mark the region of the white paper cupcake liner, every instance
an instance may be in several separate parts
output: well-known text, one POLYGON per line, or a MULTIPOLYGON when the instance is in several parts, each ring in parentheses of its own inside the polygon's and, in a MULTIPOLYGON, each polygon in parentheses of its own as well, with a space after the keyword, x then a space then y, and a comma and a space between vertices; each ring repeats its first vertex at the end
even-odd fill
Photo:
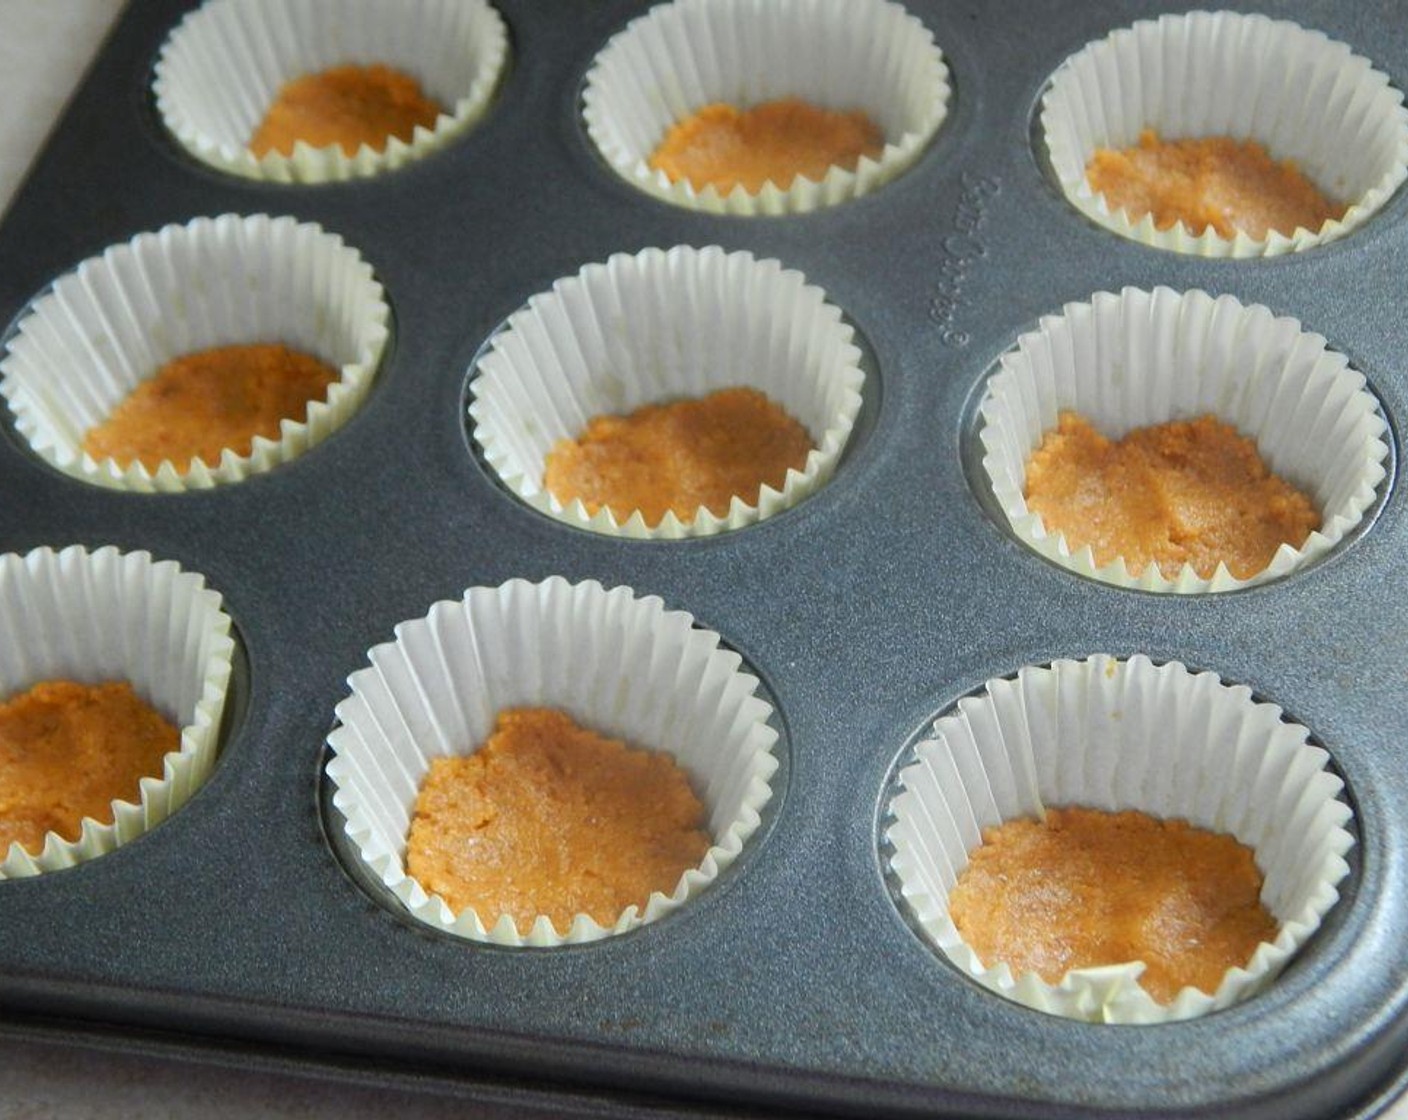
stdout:
POLYGON ((499 14, 484 0, 299 0, 210 0, 184 19, 161 48, 154 85, 158 109, 169 131, 197 159, 224 172, 269 181, 315 183, 369 176, 397 168, 440 148, 484 116, 508 56, 507 30, 499 14), (272 152, 258 159, 246 146, 282 86, 290 80, 346 64, 383 64, 416 78, 426 96, 446 107, 430 129, 417 127, 409 143, 392 136, 381 151, 365 145, 349 158, 337 144, 317 149, 300 141, 290 157, 272 152))
POLYGON ((112 824, 84 818, 78 840, 69 841, 50 831, 40 852, 33 855, 16 843, 0 853, 0 881, 62 869, 109 852, 158 825, 192 796, 208 775, 218 750, 218 735, 231 672, 234 646, 219 594, 205 587, 204 578, 142 552, 123 554, 111 546, 91 552, 76 546, 56 552, 48 548, 0 556, 0 625, 7 639, 0 644, 0 700, 7 700, 44 681, 64 679, 89 684, 126 680, 140 697, 181 728, 180 748, 165 755, 163 773, 141 779, 139 801, 114 800, 112 824))
POLYGON ((142 492, 200 489, 235 482, 290 461, 328 437, 356 411, 370 385, 388 338, 389 309, 367 263, 338 237, 290 218, 224 216, 142 234, 85 262, 56 281, 22 316, 0 362, 0 389, 14 413, 18 430, 38 454, 62 472, 92 484, 142 492), (96 460, 81 449, 84 435, 162 365, 182 355, 216 346, 277 342, 311 353, 341 370, 322 401, 310 402, 305 417, 284 419, 279 440, 256 437, 249 455, 226 450, 217 466, 164 462, 154 473, 136 461, 124 469, 113 459, 96 460))
POLYGON ((473 434, 500 480, 526 503, 562 521, 604 534, 663 539, 708 535, 749 525, 792 506, 824 484, 833 472, 859 413, 864 377, 850 327, 820 289, 807 284, 802 274, 744 252, 676 247, 615 256, 556 283, 513 315, 481 355, 471 386, 473 434), (639 510, 618 514, 604 507, 592 516, 579 499, 564 505, 543 487, 546 456, 558 441, 579 437, 593 416, 628 413, 641 406, 743 385, 761 391, 805 427, 815 444, 801 471, 790 470, 780 491, 764 485, 755 502, 738 495, 724 517, 702 508, 687 522, 669 511, 657 525, 647 526, 639 510))
POLYGON ((1391 87, 1386 76, 1344 44, 1290 22, 1237 13, 1196 11, 1137 23, 1087 46, 1059 67, 1043 99, 1041 123, 1054 172, 1068 200, 1091 219, 1122 236, 1175 252, 1218 257, 1270 256, 1304 249, 1343 237, 1380 208, 1408 174, 1408 116, 1401 92, 1391 87), (1195 237, 1181 221, 1160 231, 1149 216, 1134 221, 1124 210, 1113 211, 1086 180, 1086 167, 1097 149, 1133 148, 1145 128, 1155 129, 1163 140, 1225 136, 1260 142, 1275 160, 1291 159, 1329 199, 1350 205, 1344 217, 1317 230, 1298 229, 1289 237, 1273 230, 1262 241, 1241 233, 1229 241, 1210 229, 1195 237))
POLYGON ((537 585, 516 579, 496 588, 471 588, 460 601, 441 601, 425 617, 398 625, 395 640, 370 650, 370 665, 349 677, 350 694, 336 709, 338 724, 328 739, 335 756, 327 770, 348 834, 365 863, 419 921, 462 937, 509 946, 550 946, 591 941, 637 928, 678 908, 731 864, 760 823, 759 813, 771 796, 770 778, 777 766, 770 706, 755 695, 758 679, 740 670, 741 657, 719 647, 719 634, 694 628, 690 614, 665 610, 658 597, 636 598, 628 587, 606 590, 593 581, 574 585, 554 576, 537 585), (545 914, 521 932, 510 916, 452 911, 441 896, 428 894, 404 869, 405 846, 418 789, 433 758, 473 752, 489 737, 499 711, 523 706, 556 708, 603 735, 673 755, 704 804, 713 843, 699 866, 686 872, 668 893, 653 892, 644 908, 629 906, 609 928, 581 913, 561 932, 545 914))
POLYGON ((587 75, 583 101, 587 131, 610 166, 626 181, 653 195, 687 208, 741 215, 798 213, 833 205, 869 192, 911 166, 946 118, 949 89, 947 67, 929 29, 897 4, 878 0, 677 0, 650 9, 607 43, 587 75), (885 133, 885 147, 877 160, 862 156, 854 172, 834 166, 819 183, 799 176, 787 190, 770 183, 756 194, 738 186, 726 195, 711 185, 700 191, 650 168, 647 161, 675 123, 711 103, 724 102, 742 108, 784 98, 797 98, 832 111, 863 110, 885 133))
POLYGON ((1182 593, 1230 590, 1279 578, 1328 552, 1361 522, 1385 473, 1387 426, 1363 376, 1293 318, 1278 318, 1263 305, 1244 305, 1231 296, 1126 288, 1118 294, 1096 293, 1090 303, 1066 304, 1061 315, 1043 318, 1036 330, 1021 336, 991 380, 979 412, 984 472, 1014 534, 1026 545, 1064 568, 1118 586, 1182 593), (1122 557, 1098 568, 1089 545, 1074 550, 1063 534, 1049 531, 1024 497, 1026 465, 1063 410, 1075 410, 1113 440, 1136 428, 1212 414, 1254 440, 1269 469, 1311 497, 1323 522, 1299 548, 1284 543, 1263 571, 1239 580, 1221 563, 1210 578, 1202 578, 1187 564, 1175 579, 1165 578, 1155 562, 1132 574, 1122 557))
POLYGON ((1158 666, 1141 655, 1125 661, 1102 656, 1022 669, 1014 679, 995 679, 934 724, 934 736, 918 745, 916 760, 901 771, 886 838, 893 849, 890 865, 925 936, 967 976, 1005 997, 1046 1012, 1094 1022, 1149 1023, 1190 1018, 1229 1006, 1264 988, 1312 934, 1338 898, 1337 885, 1349 871, 1343 856, 1353 844, 1348 806, 1337 797, 1344 783, 1325 769, 1329 754, 1307 742, 1307 729, 1284 720, 1278 706, 1255 702, 1248 687, 1224 685, 1213 672, 1192 673, 1177 661, 1158 666), (1078 806, 1111 812, 1134 810, 1230 835, 1253 850, 1264 879, 1261 900, 1281 926, 1274 941, 1261 943, 1246 966, 1229 970, 1214 995, 1186 987, 1169 1005, 1158 1004, 1137 982, 1144 964, 1131 962, 1071 971, 1054 986, 1032 972, 1015 978, 1007 964, 986 965, 962 939, 948 914, 947 896, 982 840, 982 830, 1013 819, 1043 817, 1046 807, 1078 806))

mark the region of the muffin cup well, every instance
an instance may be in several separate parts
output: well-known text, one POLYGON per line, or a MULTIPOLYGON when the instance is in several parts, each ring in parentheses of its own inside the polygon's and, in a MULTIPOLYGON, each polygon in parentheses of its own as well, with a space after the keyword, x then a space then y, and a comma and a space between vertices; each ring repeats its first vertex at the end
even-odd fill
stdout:
POLYGON ((1350 808, 1337 797, 1344 783, 1325 769, 1329 754, 1307 742, 1308 730, 1284 720, 1278 706, 1256 702, 1247 687, 1226 685, 1212 672, 1193 673, 1176 661, 1158 665, 1141 655, 1123 661, 1101 655, 1022 669, 1014 679, 995 679, 934 724, 934 735, 917 746, 916 760, 900 771, 886 836, 900 890, 927 939, 969 977, 1005 997, 1045 1012, 1094 1022, 1147 1023, 1193 1018, 1231 1005, 1266 987, 1315 930, 1338 898, 1337 885, 1349 871, 1343 856, 1353 844, 1350 808), (1158 1004, 1137 982, 1144 965, 1133 962, 1070 971, 1055 985, 1032 973, 1014 977, 1007 964, 986 965, 962 939, 949 915, 947 897, 987 828, 1019 818, 1042 818, 1047 807, 1079 806, 1111 812, 1134 810, 1231 835, 1252 849, 1264 880, 1260 899, 1281 926, 1274 941, 1261 943, 1245 966, 1229 970, 1214 995, 1188 986, 1169 1005, 1158 1004))
POLYGON ((406 0, 392 5, 378 0, 209 0, 178 25, 161 49, 153 83, 158 110, 170 133, 197 159, 224 172, 269 181, 314 183, 364 177, 395 169, 436 150, 483 117, 508 59, 508 38, 503 20, 485 0, 406 0), (418 126, 409 142, 391 136, 381 151, 366 145, 350 157, 337 144, 316 148, 299 141, 290 156, 272 152, 258 158, 246 146, 282 86, 290 80, 348 63, 388 65, 418 80, 425 95, 445 107, 430 129, 418 126))
POLYGON ((1042 103, 1041 126, 1055 175, 1066 198, 1086 216, 1121 236, 1180 253, 1219 257, 1271 256, 1305 249, 1340 238, 1378 211, 1408 174, 1408 116, 1402 96, 1371 63, 1322 33, 1260 15, 1198 11, 1140 21, 1084 48, 1065 62, 1053 76, 1042 103), (1086 180, 1086 168, 1097 149, 1133 148, 1143 129, 1155 129, 1164 140, 1225 136, 1262 143, 1274 160, 1291 160, 1327 197, 1350 206, 1344 216, 1315 230, 1297 229, 1290 237, 1272 230, 1261 240, 1240 232, 1229 240, 1210 229, 1196 236, 1181 222, 1158 230, 1151 215, 1135 220, 1122 210, 1113 210, 1086 180))
POLYGON ((1231 590, 1281 577, 1329 551, 1362 521, 1385 474, 1387 426, 1362 375, 1293 318, 1278 318, 1263 305, 1244 305, 1231 296, 1126 288, 1118 294, 1096 293, 1089 303, 1067 304, 1060 315, 1043 318, 1036 330, 1021 336, 990 381, 979 411, 984 472, 1014 534, 1027 546, 1065 568, 1113 585, 1182 593, 1231 590), (1239 580, 1220 563, 1210 579, 1201 577, 1187 564, 1175 579, 1167 579, 1152 561, 1141 573, 1130 573, 1122 557, 1098 568, 1089 545, 1074 550, 1063 534, 1049 531, 1025 499, 1026 466, 1063 409, 1080 413, 1111 440, 1135 428, 1212 414, 1254 440, 1269 469, 1310 496, 1323 522, 1299 548, 1283 543, 1263 571, 1239 580))
POLYGON ((946 118, 949 91, 947 67, 929 29, 896 3, 874 0, 676 0, 641 15, 605 45, 588 74, 583 96, 586 130, 614 172, 637 188, 686 208, 741 215, 800 213, 828 206, 868 193, 912 165, 946 118), (818 182, 798 176, 786 190, 770 182, 755 194, 739 185, 725 195, 712 185, 700 190, 649 167, 648 160, 672 126, 710 103, 723 102, 742 108, 791 96, 832 111, 863 110, 884 132, 886 144, 878 159, 862 157, 854 171, 835 166, 818 182))
POLYGON ((62 472, 95 485, 143 492, 200 489, 235 482, 290 461, 325 439, 355 412, 369 388, 388 339, 389 309, 367 263, 338 237, 288 217, 223 215, 143 234, 88 260, 57 280, 21 317, 0 364, 0 391, 10 403, 19 431, 37 453, 62 472), (227 449, 216 467, 194 458, 189 464, 162 463, 154 473, 136 461, 124 469, 114 460, 95 460, 81 448, 84 435, 162 365, 184 354, 220 346, 277 342, 309 352, 341 371, 322 401, 310 401, 305 416, 283 420, 278 440, 256 437, 248 455, 227 449))
POLYGON ((368 867, 418 920, 458 936, 510 946, 550 946, 591 941, 636 928, 677 909, 731 864, 760 823, 760 812, 772 796, 770 779, 777 767, 770 705, 755 695, 758 679, 740 670, 741 657, 719 647, 719 635, 693 627, 690 614, 665 610, 660 599, 554 577, 536 585, 521 580, 468 590, 460 601, 441 601, 424 617, 398 625, 395 639, 369 651, 370 666, 349 676, 350 694, 336 708, 338 724, 327 739, 335 756, 326 768, 349 836, 368 867), (673 755, 704 804, 712 843, 702 862, 669 888, 652 894, 643 910, 632 904, 607 928, 581 913, 561 932, 542 914, 523 932, 508 914, 453 913, 442 897, 428 894, 405 870, 406 840, 419 787, 433 758, 474 752, 485 742, 500 710, 524 706, 556 708, 603 735, 673 755))
POLYGON ((111 824, 85 817, 79 838, 70 842, 51 831, 37 856, 15 843, 0 853, 0 881, 56 870, 103 855, 158 825, 192 796, 207 777, 216 756, 221 719, 232 670, 234 645, 219 594, 207 588, 201 575, 182 571, 174 561, 155 561, 145 552, 124 554, 110 546, 91 552, 75 545, 58 552, 48 548, 0 556, 0 617, 7 640, 0 644, 0 699, 7 700, 43 681, 65 679, 90 684, 127 680, 138 695, 181 729, 180 748, 165 755, 163 773, 141 779, 139 801, 113 800, 111 824))
POLYGON ((662 539, 708 535, 749 525, 790 507, 829 480, 859 413, 864 377, 852 330, 835 307, 799 273, 745 252, 728 253, 718 247, 647 249, 633 256, 620 254, 560 281, 515 313, 482 353, 470 386, 472 433, 497 477, 526 503, 560 520, 603 534, 662 539), (559 440, 577 438, 595 415, 627 413, 647 404, 703 395, 738 385, 761 391, 805 427, 815 444, 801 471, 789 471, 780 491, 764 485, 755 501, 737 495, 722 518, 701 507, 689 522, 669 512, 653 527, 636 510, 619 517, 605 506, 592 515, 579 499, 565 505, 543 487, 546 456, 559 440))

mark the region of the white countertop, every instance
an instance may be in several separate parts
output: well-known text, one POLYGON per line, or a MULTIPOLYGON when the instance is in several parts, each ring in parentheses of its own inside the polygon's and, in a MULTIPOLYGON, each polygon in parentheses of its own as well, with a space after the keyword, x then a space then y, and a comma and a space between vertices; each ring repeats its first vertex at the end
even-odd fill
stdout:
POLYGON ((6 107, 0 114, 0 210, 4 209, 32 159, 90 60, 101 38, 122 5, 122 0, 0 0, 0 104, 6 107))
MULTIPOLYGON (((371 1120, 394 1115, 399 1120, 483 1120, 526 1115, 520 1111, 450 1102, 430 1094, 358 1087, 316 1079, 195 1064, 179 1060, 0 1039, 0 1120, 41 1120, 127 1116, 158 1118, 198 1115, 205 1120, 239 1120, 264 1116, 274 1120, 317 1120, 324 1117, 351 1120, 371 1120)), ((124 0, 0 0, 0 125, 0 208, 2 212, 124 0)), ((1408 1100, 1399 1100, 1381 1120, 1408 1120, 1408 1100)))

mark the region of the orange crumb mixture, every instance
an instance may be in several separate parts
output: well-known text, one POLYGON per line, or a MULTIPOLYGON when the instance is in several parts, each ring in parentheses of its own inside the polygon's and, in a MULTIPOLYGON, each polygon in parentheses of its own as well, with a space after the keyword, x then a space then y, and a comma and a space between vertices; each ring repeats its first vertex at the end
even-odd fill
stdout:
POLYGON ((1040 515, 1048 531, 1063 533, 1073 552, 1089 544, 1100 567, 1122 556, 1130 573, 1137 575, 1153 562, 1167 579, 1175 579, 1186 562, 1202 578, 1210 578, 1222 561, 1234 577, 1245 580, 1266 568, 1282 542, 1299 548, 1321 520, 1310 498, 1268 470, 1252 440, 1211 415, 1133 430, 1118 442, 1107 439, 1075 412, 1061 412, 1057 429, 1048 432, 1026 467, 1027 506, 1040 515))
POLYGON ((632 748, 583 728, 562 712, 545 709, 509 709, 499 714, 494 732, 481 748, 467 755, 434 759, 418 794, 407 846, 407 871, 429 891, 440 894, 457 914, 472 905, 488 927, 507 913, 525 934, 539 914, 546 915, 564 932, 576 914, 585 913, 610 928, 629 905, 645 906, 652 892, 672 892, 684 871, 699 865, 710 845, 704 810, 679 766, 668 754, 632 748))
POLYGON ((983 830, 983 843, 972 854, 949 899, 950 916, 964 939, 988 967, 1006 961, 1016 977, 1032 971, 1054 985, 1071 969, 1144 961, 1147 967, 1139 982, 1157 1002, 1168 1003, 1187 985, 1213 995, 1228 969, 1245 965, 1261 942, 1275 939, 1279 925, 1259 901, 1262 879, 1251 850, 1230 836, 1199 829, 1182 820, 1160 820, 1136 811, 1113 813, 1073 808, 1047 810, 1045 823, 1025 818, 983 830))
POLYGON ((0 860, 14 841, 36 856, 42 849, 46 832, 55 831, 65 840, 77 840, 84 816, 109 825, 113 820, 111 804, 115 799, 137 802, 140 797, 139 780, 146 776, 162 776, 164 756, 180 746, 180 731, 134 693, 132 686, 124 681, 90 685, 60 680, 39 683, 0 706, 0 860))
POLYGON ((740 183, 749 193, 757 193, 769 180, 781 189, 788 189, 798 175, 819 182, 834 165, 854 172, 861 155, 877 159, 884 147, 884 133, 863 111, 839 112, 822 109, 794 98, 763 103, 743 111, 724 103, 709 104, 675 124, 649 159, 650 168, 664 172, 673 181, 687 180, 697 191, 712 185, 725 195, 740 183))
POLYGON ((417 125, 430 129, 443 109, 425 96, 418 82, 407 74, 383 65, 344 65, 294 79, 283 85, 249 142, 249 148, 257 158, 272 152, 290 156, 298 140, 319 149, 337 144, 349 158, 365 145, 380 153, 392 137, 408 143, 417 125))
POLYGON ((335 368, 309 354, 276 343, 221 347, 185 355, 165 364, 117 406, 109 417, 85 433, 82 448, 95 459, 115 459, 124 469, 136 460, 153 472, 168 459, 183 473, 192 459, 198 458, 215 468, 226 448, 244 456, 251 452, 255 435, 278 440, 282 419, 304 420, 310 402, 324 399, 329 385, 340 376, 335 368))
POLYGON ((691 522, 702 506, 718 517, 725 516, 735 495, 754 505, 764 484, 780 491, 789 469, 802 470, 813 444, 805 428, 763 393, 750 388, 729 388, 699 398, 646 406, 626 416, 596 416, 575 440, 560 440, 546 457, 544 485, 564 505, 580 498, 591 514, 606 506, 620 522, 639 509, 647 525, 656 525, 671 509, 682 522, 691 522))
POLYGON ((1125 210, 1135 222, 1152 213, 1155 226, 1165 230, 1181 220, 1193 235, 1201 235, 1210 226, 1219 237, 1232 239, 1239 230, 1260 241, 1273 230, 1290 237, 1298 227, 1317 232, 1328 220, 1341 218, 1348 207, 1330 201, 1288 160, 1275 162, 1260 143, 1223 137, 1162 141, 1153 130, 1144 130, 1136 147, 1120 150, 1097 149, 1086 169, 1091 188, 1104 196, 1111 210, 1125 210))

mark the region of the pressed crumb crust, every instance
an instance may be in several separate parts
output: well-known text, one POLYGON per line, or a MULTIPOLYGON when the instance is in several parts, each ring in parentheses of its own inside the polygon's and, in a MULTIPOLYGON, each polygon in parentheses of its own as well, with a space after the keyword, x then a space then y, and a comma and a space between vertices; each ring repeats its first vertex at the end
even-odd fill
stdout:
POLYGON ((1104 196, 1112 211, 1124 210, 1136 222, 1151 213, 1157 229, 1167 229, 1181 220, 1195 237, 1211 227, 1218 236, 1231 240, 1239 230, 1260 241, 1273 230, 1290 237, 1300 227, 1316 232, 1329 220, 1342 218, 1348 207, 1330 201, 1289 161, 1274 162, 1260 143, 1223 137, 1162 141, 1153 130, 1144 130, 1136 147, 1120 150, 1097 149, 1086 169, 1091 188, 1104 196))
POLYGON ((1211 415, 1136 429, 1117 442, 1105 438, 1077 413, 1061 412, 1057 429, 1047 432, 1026 469, 1026 498, 1029 508, 1040 515, 1047 530, 1063 534, 1073 552, 1089 544, 1099 567, 1123 557, 1130 573, 1136 576, 1154 562, 1165 578, 1174 579, 1187 562, 1201 578, 1210 578, 1221 561, 1235 578, 1246 579, 1265 569, 1283 542, 1299 548, 1321 520, 1311 499, 1268 470, 1251 440, 1211 415))
POLYGON ((596 416, 575 440, 560 440, 546 457, 544 485, 563 505, 580 498, 590 514, 608 507, 619 523, 639 509, 647 525, 654 526, 672 509, 681 522, 691 522, 702 506, 718 517, 726 516, 734 495, 756 505, 763 484, 781 491, 789 469, 802 470, 813 445, 805 428, 768 397, 754 389, 730 387, 700 398, 646 406, 626 416, 596 416))
POLYGON ((82 448, 96 460, 113 459, 124 469, 136 460, 153 472, 166 460, 184 474, 192 459, 199 458, 209 467, 217 466, 225 449, 248 456, 256 436, 278 440, 282 419, 304 420, 310 402, 324 399, 328 386, 339 377, 337 369, 309 354, 277 343, 221 347, 185 355, 164 365, 117 406, 107 420, 86 432, 82 448))
POLYGON ((697 191, 712 185, 725 195, 737 185, 754 194, 770 181, 780 189, 788 189, 798 175, 819 182, 834 165, 854 172, 861 155, 878 158, 884 147, 884 133, 863 111, 837 112, 818 108, 798 99, 782 99, 741 110, 724 103, 709 104, 675 124, 649 159, 650 168, 664 172, 672 181, 687 180, 697 191))
POLYGON ((381 152, 392 136, 409 143, 417 125, 431 129, 443 108, 426 97, 415 78, 383 65, 344 65, 294 79, 282 86, 248 144, 251 152, 261 158, 272 151, 290 157, 298 140, 320 149, 336 144, 350 158, 364 145, 381 152))
POLYGON ((1196 828, 1181 820, 1160 820, 1136 811, 1114 813, 1074 808, 1047 810, 1045 823, 1023 818, 987 830, 949 897, 949 913, 964 940, 988 967, 1006 961, 1015 976, 1034 971, 1053 985, 1072 969, 1141 961, 1148 965, 1139 982, 1159 1003, 1168 1003, 1187 985, 1213 995, 1228 969, 1246 965, 1260 942, 1274 940, 1279 926, 1259 901, 1262 879, 1250 850, 1232 837, 1196 828))
POLYGON ((111 825, 113 800, 139 801, 141 777, 162 777, 164 755, 180 748, 180 731, 134 693, 126 681, 87 685, 62 680, 39 683, 0 706, 0 860, 15 840, 34 856, 42 850, 45 834, 52 830, 68 841, 77 840, 84 816, 111 825))
POLYGON ((686 870, 699 865, 710 845, 703 807, 671 755, 633 748, 580 727, 563 712, 545 709, 512 709, 500 712, 493 735, 472 754, 434 759, 416 800, 406 853, 408 872, 428 891, 442 895, 456 914, 472 906, 487 927, 507 913, 525 934, 539 914, 548 916, 559 931, 566 931, 576 915, 585 913, 609 929, 632 903, 643 908, 653 892, 670 893, 686 870))

